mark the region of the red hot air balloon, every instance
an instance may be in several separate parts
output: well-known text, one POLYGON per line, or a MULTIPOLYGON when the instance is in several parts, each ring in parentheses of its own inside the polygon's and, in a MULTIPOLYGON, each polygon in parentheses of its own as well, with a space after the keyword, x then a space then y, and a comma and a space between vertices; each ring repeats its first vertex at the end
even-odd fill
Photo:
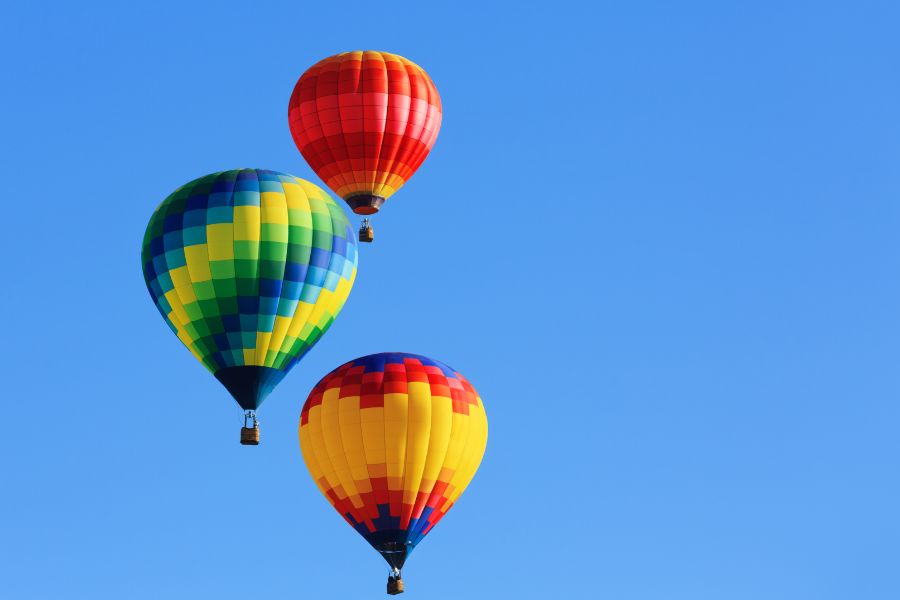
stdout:
POLYGON ((296 84, 289 103, 289 124, 296 145, 310 166, 333 191, 344 199, 357 214, 368 215, 376 213, 384 202, 413 175, 433 147, 440 127, 442 112, 439 95, 429 76, 418 65, 398 55, 374 51, 354 51, 340 54, 324 59, 307 70, 296 84))

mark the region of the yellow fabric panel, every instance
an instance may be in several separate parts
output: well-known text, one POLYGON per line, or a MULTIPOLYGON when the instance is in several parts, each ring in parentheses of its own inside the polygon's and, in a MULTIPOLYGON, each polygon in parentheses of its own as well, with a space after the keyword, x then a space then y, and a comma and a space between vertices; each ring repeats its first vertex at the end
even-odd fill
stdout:
MULTIPOLYGON (((289 216, 290 222, 292 226, 300 228, 313 229, 313 221, 310 195, 306 190, 305 182, 300 183, 299 179, 297 184, 284 184, 286 204, 289 216)), ((319 197, 320 192, 312 192, 312 196, 319 197)))
POLYGON ((247 363, 255 365, 265 366, 266 355, 268 350, 269 341, 272 336, 271 332, 256 331, 256 350, 254 354, 254 358, 252 363, 247 363))
POLYGON ((243 350, 244 362, 246 365, 250 365, 254 364, 256 353, 256 348, 245 348, 243 350))
POLYGON ((191 285, 191 278, 187 266, 182 266, 169 271, 169 275, 175 288, 191 285))
POLYGON ((361 501, 350 473, 350 469, 342 439, 342 430, 339 418, 340 410, 340 403, 337 398, 339 390, 335 389, 328 401, 323 401, 321 415, 322 420, 321 424, 323 437, 326 449, 334 471, 334 475, 340 483, 342 493, 337 493, 340 498, 349 497, 355 507, 361 507, 361 501))
POLYGON ((430 436, 428 449, 420 486, 420 491, 430 493, 436 482, 445 461, 450 439, 453 413, 452 408, 452 400, 446 397, 438 396, 432 396, 431 411, 430 436))
MULTIPOLYGON (((386 464, 386 454, 384 416, 384 407, 371 407, 360 410, 360 423, 367 466, 386 464)), ((375 477, 371 470, 369 469, 370 476, 375 477)))
POLYGON ((212 276, 210 271, 207 244, 198 244, 184 247, 184 252, 187 266, 190 276, 192 282, 197 283, 211 280, 212 276))
POLYGON ((354 267, 348 279, 341 278, 336 287, 335 296, 341 298, 338 308, 342 308, 348 297, 357 275, 357 269, 354 267))
POLYGON ((288 335, 295 338, 300 336, 303 326, 308 321, 308 317, 311 313, 315 305, 301 301, 298 304, 288 330, 288 335))
POLYGON ((234 229, 232 223, 217 223, 207 225, 206 229, 208 256, 208 260, 233 260, 234 256, 234 249, 233 245, 234 237, 234 229))
MULTIPOLYGON (((179 332, 184 330, 186 322, 182 317, 177 314, 173 307, 168 313, 167 317, 173 324, 179 332)), ((171 290, 165 294, 170 294, 171 294, 175 301, 176 302, 180 302, 177 296, 177 292, 171 290)), ((164 295, 171 306, 172 302, 167 295, 164 295)), ((183 308, 182 313, 183 315, 183 308)))
MULTIPOLYGON (((276 316, 275 322, 269 346, 272 351, 284 350, 284 343, 290 325, 292 321, 292 317, 276 316)), ((266 366, 274 366, 275 356, 274 354, 266 360, 266 366)))
MULTIPOLYGON (((261 219, 262 223, 271 224, 288 224, 287 202, 284 194, 277 192, 261 192, 260 197, 261 219)), ((274 239, 272 241, 288 241, 286 240, 274 239)))
POLYGON ((233 236, 236 241, 260 241, 261 228, 260 209, 258 206, 247 206, 235 206, 233 210, 234 219, 233 228, 233 236))
MULTIPOLYGON (((196 302, 196 296, 194 292, 189 272, 186 266, 182 266, 171 270, 169 274, 172 281, 177 298, 177 302, 182 308, 187 305, 196 302)), ((177 311, 184 324, 191 320, 187 318, 182 318, 187 316, 183 310, 177 311)), ((173 308, 171 291, 164 295, 173 308)))
POLYGON ((320 478, 326 482, 329 489, 334 490, 340 487, 340 483, 330 459, 327 448, 322 426, 322 405, 311 408, 309 415, 309 420, 311 426, 307 428, 311 443, 312 453, 319 466, 321 474, 320 478))
POLYGON ((466 448, 471 423, 469 416, 454 412, 452 416, 452 422, 450 440, 448 447, 447 454, 444 461, 443 468, 453 472, 453 478, 449 481, 445 496, 452 495, 455 488, 453 482, 459 470, 459 466, 466 448))
POLYGON ((284 192, 286 205, 288 210, 301 208, 307 209, 308 196, 301 184, 299 179, 291 182, 284 182, 282 185, 284 192))
POLYGON ((171 307, 173 312, 177 319, 176 325, 179 329, 183 329, 186 323, 191 321, 186 313, 176 290, 174 289, 165 293, 164 296, 171 307))
POLYGON ((385 413, 384 426, 387 474, 389 489, 400 490, 403 482, 403 474, 405 463, 407 432, 408 397, 406 394, 393 393, 384 395, 384 409, 385 413))
MULTIPOLYGON (((361 427, 360 400, 359 396, 348 396, 339 400, 339 420, 342 443, 350 472, 352 478, 358 488, 361 481, 368 483, 368 474, 365 451, 361 427)), ((368 489, 359 489, 360 492, 369 491, 368 489)))
POLYGON ((408 387, 408 403, 407 426, 406 455, 404 467, 403 496, 403 504, 414 504, 420 486, 429 448, 429 443, 431 431, 431 423, 432 401, 430 385, 426 382, 409 382, 408 387))
POLYGON ((334 303, 332 299, 333 294, 323 287, 319 292, 312 310, 309 315, 307 321, 310 324, 317 325, 321 322, 322 318, 326 311, 330 313, 332 311, 334 303))
POLYGON ((487 421, 484 409, 479 399, 478 406, 469 405, 469 432, 465 448, 461 454, 459 465, 451 482, 452 490, 449 500, 454 503, 459 497, 474 476, 481 462, 487 444, 487 421))
POLYGON ((309 471, 314 481, 322 494, 327 496, 328 487, 323 484, 324 473, 322 469, 315 457, 315 453, 312 444, 310 435, 299 435, 302 455, 309 471))
POLYGON ((189 284, 184 286, 176 286, 175 289, 179 298, 181 303, 185 306, 193 303, 197 301, 192 284, 189 284))

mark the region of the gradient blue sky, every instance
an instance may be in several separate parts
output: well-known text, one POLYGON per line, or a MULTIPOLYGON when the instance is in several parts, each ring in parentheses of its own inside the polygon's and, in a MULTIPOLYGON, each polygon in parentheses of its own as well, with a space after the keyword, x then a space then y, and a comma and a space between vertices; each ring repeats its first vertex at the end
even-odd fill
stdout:
POLYGON ((23 3, 5 8, 0 30, 3 191, 0 306, 6 426, 3 431, 0 566, 6 596, 26 599, 371 598, 382 596, 387 566, 322 500, 302 464, 295 432, 301 404, 317 378, 347 359, 384 349, 425 354, 451 364, 478 386, 492 428, 485 463, 459 504, 417 549, 404 572, 410 599, 549 598, 639 600, 838 600, 899 598, 900 324, 900 10, 895 2, 554 2, 546 3, 128 3, 23 3), (398 52, 426 67, 442 94, 445 112, 441 135, 423 168, 376 219, 378 242, 363 249, 357 284, 336 325, 263 406, 263 446, 238 446, 239 408, 164 326, 144 289, 139 260, 140 239, 153 208, 178 185, 210 171, 247 166, 283 170, 318 182, 292 144, 286 120, 287 99, 302 70, 326 55, 360 47, 398 52))

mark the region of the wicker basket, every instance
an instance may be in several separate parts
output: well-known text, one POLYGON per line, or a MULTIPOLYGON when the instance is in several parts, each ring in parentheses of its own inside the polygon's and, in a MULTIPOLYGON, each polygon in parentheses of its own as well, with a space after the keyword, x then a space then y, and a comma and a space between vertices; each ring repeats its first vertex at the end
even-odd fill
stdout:
POLYGON ((389 578, 387 585, 387 595, 395 595, 400 594, 404 592, 404 584, 402 579, 397 579, 389 578))
POLYGON ((243 445, 258 445, 260 439, 259 427, 241 427, 240 443, 243 445))

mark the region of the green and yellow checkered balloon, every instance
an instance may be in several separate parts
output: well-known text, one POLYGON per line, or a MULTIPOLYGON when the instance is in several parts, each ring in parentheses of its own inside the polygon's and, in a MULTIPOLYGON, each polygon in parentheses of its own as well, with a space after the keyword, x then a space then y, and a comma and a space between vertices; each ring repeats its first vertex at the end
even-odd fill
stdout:
POLYGON ((307 181, 280 172, 252 169, 242 169, 211 174, 188 183, 166 198, 151 217, 143 241, 142 258, 144 277, 152 298, 168 325, 199 361, 217 377, 245 410, 255 410, 279 381, 326 332, 346 301, 355 279, 358 256, 357 240, 343 210, 320 188, 307 181))

